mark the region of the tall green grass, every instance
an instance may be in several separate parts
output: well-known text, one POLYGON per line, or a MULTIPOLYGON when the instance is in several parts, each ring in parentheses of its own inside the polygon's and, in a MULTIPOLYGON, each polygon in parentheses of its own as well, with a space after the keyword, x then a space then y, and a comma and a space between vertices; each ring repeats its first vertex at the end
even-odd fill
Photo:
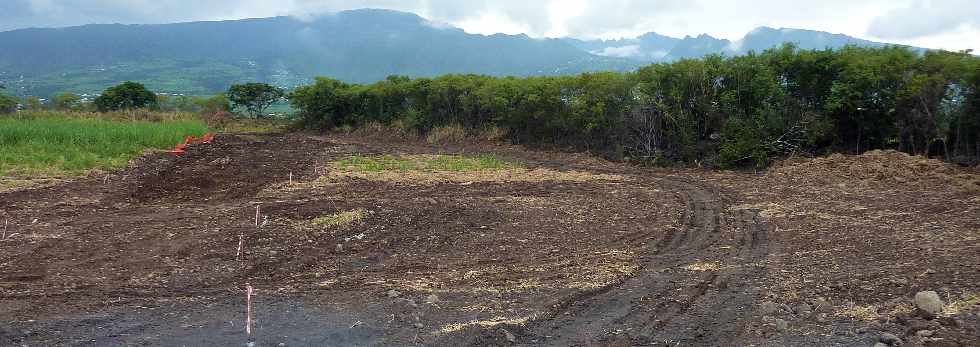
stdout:
POLYGON ((44 176, 77 174, 93 169, 114 169, 124 167, 131 159, 149 149, 167 149, 182 141, 185 135, 200 136, 209 130, 203 121, 191 119, 153 122, 58 116, 18 117, 0 118, 0 175, 29 176, 44 176))

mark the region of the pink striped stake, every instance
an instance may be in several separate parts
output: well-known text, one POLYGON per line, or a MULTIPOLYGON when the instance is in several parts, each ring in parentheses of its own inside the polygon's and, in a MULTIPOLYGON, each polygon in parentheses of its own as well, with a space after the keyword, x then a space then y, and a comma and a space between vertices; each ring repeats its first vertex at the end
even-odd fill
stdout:
POLYGON ((236 255, 236 259, 240 261, 242 260, 242 253, 244 241, 244 231, 240 231, 240 236, 238 245, 238 249, 236 255))
POLYGON ((246 283, 246 295, 247 299, 246 312, 246 329, 247 337, 251 339, 251 328, 252 324, 251 315, 251 307, 253 290, 252 286, 248 283, 246 283))

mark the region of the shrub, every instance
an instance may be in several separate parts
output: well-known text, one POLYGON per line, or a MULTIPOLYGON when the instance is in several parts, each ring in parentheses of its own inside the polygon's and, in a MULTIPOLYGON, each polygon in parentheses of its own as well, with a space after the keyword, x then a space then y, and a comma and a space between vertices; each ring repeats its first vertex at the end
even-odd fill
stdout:
POLYGON ((19 103, 17 98, 3 94, 0 94, 0 114, 9 114, 15 112, 19 103))
POLYGON ((431 144, 460 143, 465 141, 467 136, 466 131, 462 126, 456 125, 451 125, 447 126, 442 126, 431 129, 426 137, 426 141, 431 144))
POLYGON ((153 109, 157 108, 157 98, 155 94, 147 89, 142 84, 134 82, 125 82, 121 84, 107 89, 98 97, 94 101, 95 105, 100 112, 145 108, 153 109))

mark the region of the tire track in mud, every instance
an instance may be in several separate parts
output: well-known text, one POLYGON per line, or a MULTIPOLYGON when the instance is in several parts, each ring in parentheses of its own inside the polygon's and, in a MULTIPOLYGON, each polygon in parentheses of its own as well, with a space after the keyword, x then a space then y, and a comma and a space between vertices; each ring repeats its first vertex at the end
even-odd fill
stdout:
POLYGON ((753 282, 762 276, 764 269, 755 265, 767 255, 769 226, 758 216, 758 212, 746 210, 726 211, 722 197, 697 184, 674 178, 668 178, 652 183, 659 188, 673 190, 686 205, 680 228, 663 230, 660 238, 648 242, 649 254, 641 259, 641 269, 633 276, 591 292, 584 293, 555 305, 551 313, 530 324, 520 342, 529 345, 572 346, 660 344, 671 345, 725 345, 739 339, 744 319, 750 314, 760 294, 753 282))

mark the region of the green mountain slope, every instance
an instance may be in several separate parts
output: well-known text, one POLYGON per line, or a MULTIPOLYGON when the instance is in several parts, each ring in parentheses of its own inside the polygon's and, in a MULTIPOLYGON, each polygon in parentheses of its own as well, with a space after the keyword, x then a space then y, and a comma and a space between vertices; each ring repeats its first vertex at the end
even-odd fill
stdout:
POLYGON ((263 80, 286 88, 307 83, 315 76, 324 75, 351 82, 372 82, 393 74, 417 77, 453 73, 469 73, 495 75, 541 75, 575 73, 598 70, 624 70, 634 68, 639 63, 626 59, 596 56, 556 39, 533 39, 523 35, 473 35, 456 28, 435 24, 413 14, 386 10, 353 10, 319 17, 312 21, 303 21, 290 17, 152 25, 96 25, 51 29, 28 29, 0 32, 0 81, 16 94, 44 96, 66 90, 81 93, 96 93, 123 80, 141 81, 160 93, 207 94, 223 90, 231 83, 263 80))

